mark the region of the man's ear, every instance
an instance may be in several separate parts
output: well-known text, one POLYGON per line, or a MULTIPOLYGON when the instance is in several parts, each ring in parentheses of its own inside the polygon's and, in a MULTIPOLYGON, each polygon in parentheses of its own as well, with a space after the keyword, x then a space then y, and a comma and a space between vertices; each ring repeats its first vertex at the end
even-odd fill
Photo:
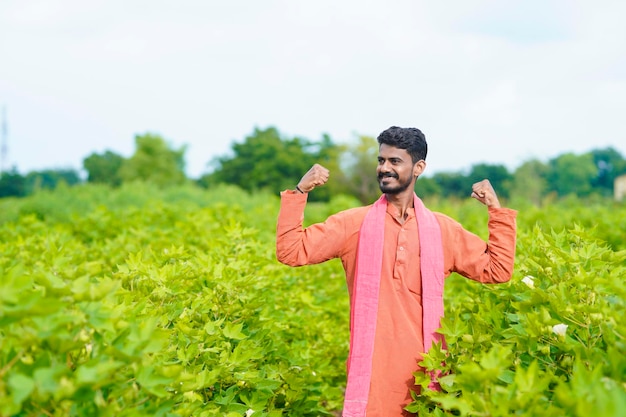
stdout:
POLYGON ((426 168, 426 162, 423 160, 421 160, 414 164, 413 172, 413 176, 416 177, 420 176, 424 171, 426 168))

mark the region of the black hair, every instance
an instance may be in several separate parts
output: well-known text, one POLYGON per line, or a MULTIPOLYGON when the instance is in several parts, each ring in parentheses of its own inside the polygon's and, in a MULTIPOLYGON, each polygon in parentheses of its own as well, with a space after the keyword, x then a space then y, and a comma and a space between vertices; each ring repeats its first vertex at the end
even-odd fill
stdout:
POLYGON ((425 160, 427 153, 427 145, 425 137, 421 130, 414 128, 404 128, 393 126, 380 133, 377 139, 379 144, 379 145, 384 144, 401 149, 405 149, 410 155, 413 163, 414 164, 420 160, 425 160))

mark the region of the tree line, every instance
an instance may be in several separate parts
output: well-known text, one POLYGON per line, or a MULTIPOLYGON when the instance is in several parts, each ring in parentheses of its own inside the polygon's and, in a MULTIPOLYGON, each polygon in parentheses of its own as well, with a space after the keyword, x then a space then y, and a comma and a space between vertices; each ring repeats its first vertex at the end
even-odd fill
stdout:
MULTIPOLYGON (((86 183, 99 183, 116 187, 126 182, 139 181, 149 182, 162 187, 190 183, 206 188, 221 184, 232 184, 251 192, 265 190, 275 193, 293 187, 299 178, 316 162, 331 169, 333 180, 310 196, 312 200, 327 201, 334 195, 344 194, 354 196, 366 205, 378 197, 379 191, 375 176, 377 161, 378 144, 373 137, 361 136, 351 144, 338 144, 325 134, 318 142, 300 137, 285 137, 274 126, 263 129, 257 128, 242 141, 232 145, 230 154, 217 157, 210 162, 211 170, 197 179, 186 177, 184 159, 186 147, 174 148, 161 136, 149 133, 135 136, 135 153, 127 159, 111 150, 100 153, 92 153, 83 159, 83 168, 88 176, 83 180, 78 171, 70 169, 47 169, 22 175, 15 170, 3 173, 0 179, 0 197, 29 195, 41 189, 52 189, 63 183, 70 186, 86 183)), ((423 197, 466 198, 472 183, 488 177, 502 198, 521 198, 539 205, 547 197, 564 197, 572 195, 579 197, 612 197, 614 178, 626 173, 626 160, 616 149, 608 147, 581 154, 564 153, 545 162, 537 159, 528 160, 511 172, 502 164, 478 163, 464 171, 442 172, 422 176, 416 183, 417 194, 423 197)))

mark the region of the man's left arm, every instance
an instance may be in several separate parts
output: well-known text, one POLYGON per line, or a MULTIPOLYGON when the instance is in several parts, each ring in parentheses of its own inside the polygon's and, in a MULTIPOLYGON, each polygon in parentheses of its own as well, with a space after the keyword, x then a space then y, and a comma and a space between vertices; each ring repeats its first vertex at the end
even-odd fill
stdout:
POLYGON ((488 225, 489 237, 487 242, 462 228, 458 223, 448 230, 448 242, 454 246, 446 251, 451 257, 450 272, 457 272, 466 277, 484 283, 499 283, 509 281, 513 273, 516 245, 516 221, 517 211, 501 207, 496 194, 488 179, 474 184, 472 188, 472 197, 476 199, 487 206, 489 215, 488 225))
POLYGON ((489 214, 488 227, 489 235, 486 253, 489 259, 487 263, 483 269, 479 279, 480 282, 493 283, 505 282, 511 279, 513 273, 516 247, 516 211, 508 208, 489 208, 489 214))

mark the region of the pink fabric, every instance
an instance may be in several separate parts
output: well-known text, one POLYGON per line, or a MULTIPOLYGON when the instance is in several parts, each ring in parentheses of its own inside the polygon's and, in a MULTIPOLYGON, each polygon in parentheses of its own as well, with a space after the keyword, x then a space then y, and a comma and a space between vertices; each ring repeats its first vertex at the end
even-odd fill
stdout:
MULTIPOLYGON (((440 228, 437 220, 434 214, 424 206, 421 200, 415 196, 414 201, 420 244, 420 268, 422 279, 422 294, 423 328, 424 352, 428 352, 432 345, 440 342, 445 343, 443 335, 436 332, 440 327, 441 319, 444 314, 443 292, 444 286, 444 266, 443 247, 440 228)), ((441 389, 435 379, 437 375, 431 374, 430 389, 441 389)))
MULTIPOLYGON (((365 417, 370 385, 378 306, 380 278, 384 240, 384 230, 387 201, 383 194, 373 205, 366 215, 360 228, 357 262, 351 309, 351 324, 350 351, 348 361, 348 378, 344 403, 343 417, 365 417)), ((414 204, 419 233, 422 285, 424 350, 427 352, 433 344, 444 339, 436 331, 440 326, 440 320, 443 315, 443 285, 444 275, 442 239, 438 222, 433 213, 426 208, 418 197, 414 194, 414 204)), ((433 381, 430 387, 437 388, 433 381)))
POLYGON ((371 207, 364 219, 359 234, 359 242, 355 280, 351 304, 351 321, 350 344, 348 363, 348 380, 344 402, 343 417, 358 417, 365 416, 370 385, 373 352, 377 318, 380 277, 384 239, 384 217, 386 213, 387 201, 384 195, 371 207))

